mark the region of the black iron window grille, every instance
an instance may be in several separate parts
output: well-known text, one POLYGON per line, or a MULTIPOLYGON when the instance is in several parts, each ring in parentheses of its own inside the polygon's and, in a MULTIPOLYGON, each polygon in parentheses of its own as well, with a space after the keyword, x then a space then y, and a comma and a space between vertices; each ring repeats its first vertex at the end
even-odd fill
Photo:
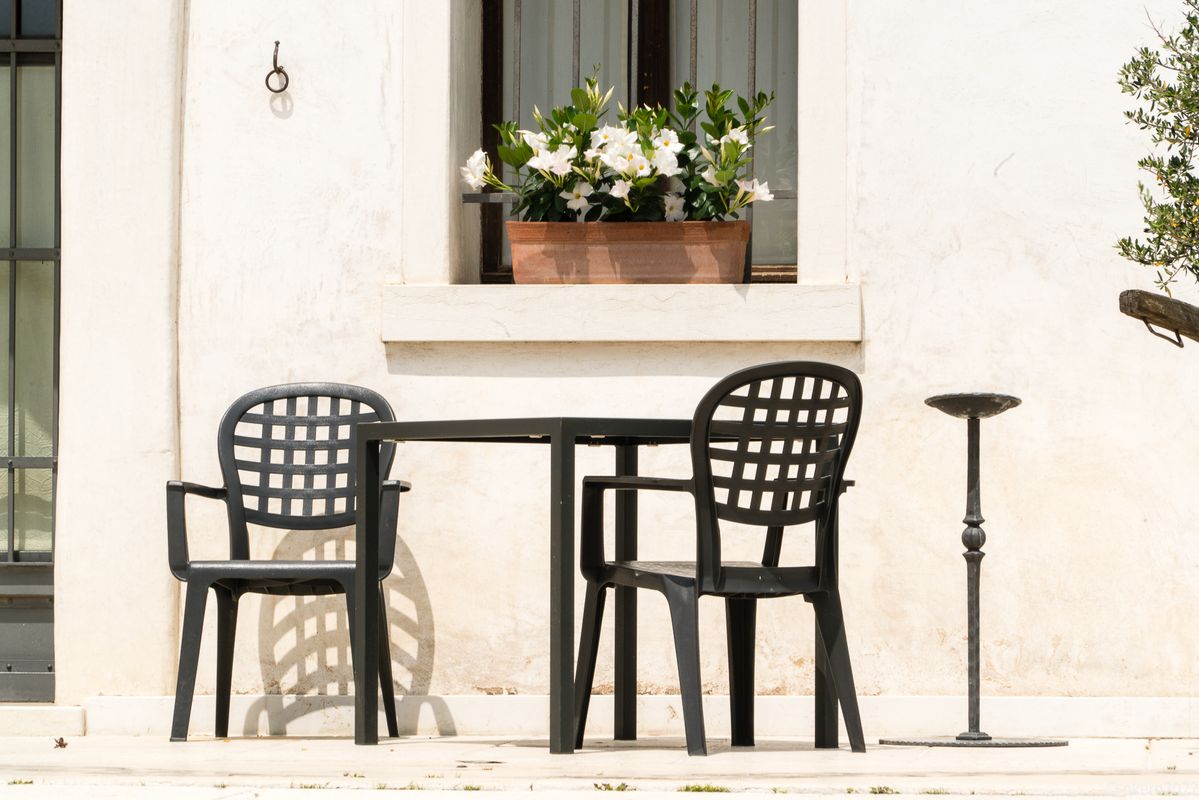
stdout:
POLYGON ((7 356, 0 368, 1 441, 6 469, 0 491, 0 700, 53 700, 53 574, 55 486, 57 474, 60 250, 60 189, 62 0, 0 0, 0 117, 0 180, 0 291, 4 292, 0 330, 7 356))
MULTIPOLYGON (((531 129, 533 104, 543 109, 569 100, 569 90, 599 64, 601 86, 614 86, 613 104, 670 103, 672 90, 686 80, 703 90, 716 82, 747 96, 761 89, 776 92, 776 103, 768 113, 776 129, 755 144, 756 176, 769 181, 775 200, 747 213, 754 229, 747 255, 746 280, 756 282, 794 282, 796 278, 797 226, 797 69, 798 9, 794 0, 587 0, 482 0, 482 145, 494 164, 500 164, 495 123, 512 118, 531 129)), ((464 194, 467 202, 481 202, 481 282, 510 284, 512 277, 504 224, 513 198, 508 194, 484 195, 464 194)))

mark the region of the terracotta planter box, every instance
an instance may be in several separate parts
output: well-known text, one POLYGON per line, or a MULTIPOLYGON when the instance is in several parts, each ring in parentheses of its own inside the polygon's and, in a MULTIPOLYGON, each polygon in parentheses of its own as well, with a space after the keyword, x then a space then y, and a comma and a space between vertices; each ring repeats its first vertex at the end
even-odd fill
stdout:
POLYGON ((524 222, 508 221, 507 226, 511 248, 514 281, 521 284, 740 283, 743 279, 745 253, 751 227, 747 221, 718 222, 524 222))

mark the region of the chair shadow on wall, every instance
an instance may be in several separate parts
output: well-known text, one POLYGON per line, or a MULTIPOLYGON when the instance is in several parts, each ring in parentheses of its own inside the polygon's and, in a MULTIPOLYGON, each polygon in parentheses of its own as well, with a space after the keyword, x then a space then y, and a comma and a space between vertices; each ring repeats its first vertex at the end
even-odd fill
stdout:
MULTIPOLYGON (((270 735, 284 735, 291 724, 308 714, 325 714, 335 707, 352 707, 354 702, 349 630, 344 595, 298 597, 262 595, 258 635, 264 694, 249 707, 244 722, 244 735, 258 735, 265 723, 270 735)), ((384 584, 395 686, 399 734, 417 734, 422 709, 429 706, 440 735, 456 735, 456 725, 443 699, 429 696, 435 649, 435 628, 428 590, 410 548, 397 536, 395 569, 384 584)), ((354 530, 347 528, 317 531, 288 531, 271 557, 282 560, 353 558, 349 545, 354 530)))

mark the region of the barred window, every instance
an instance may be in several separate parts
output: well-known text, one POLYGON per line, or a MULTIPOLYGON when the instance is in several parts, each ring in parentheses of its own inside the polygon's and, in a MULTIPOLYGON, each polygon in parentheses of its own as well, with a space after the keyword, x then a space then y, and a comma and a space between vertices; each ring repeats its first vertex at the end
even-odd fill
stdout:
POLYGON ((5 451, 6 472, 0 482, 0 660, 9 666, 0 676, 0 700, 52 700, 54 691, 53 658, 53 545, 57 434, 60 205, 59 190, 61 27, 61 0, 0 0, 0 120, 0 235, 5 256, 0 262, 0 340, 7 355, 0 363, 0 445, 5 451))

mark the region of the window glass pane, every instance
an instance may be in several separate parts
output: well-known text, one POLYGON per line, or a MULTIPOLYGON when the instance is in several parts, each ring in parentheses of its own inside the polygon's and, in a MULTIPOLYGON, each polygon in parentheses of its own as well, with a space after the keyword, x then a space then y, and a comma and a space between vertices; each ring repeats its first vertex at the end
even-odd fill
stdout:
MULTIPOLYGON (((592 74, 593 70, 599 66, 598 78, 601 90, 605 91, 610 87, 614 87, 608 120, 615 123, 618 103, 628 107, 628 3, 623 0, 604 0, 604 2, 581 2, 580 27, 580 83, 592 74)), ((568 51, 567 74, 569 78, 571 68, 568 51)))
POLYGON ((55 0, 20 0, 20 35, 31 37, 54 37, 57 33, 56 4, 55 0))
POLYGON ((51 65, 18 66, 17 91, 18 156, 17 167, 17 247, 54 247, 55 155, 55 67, 51 65))
MULTIPOLYGON (((572 50, 572 8, 570 4, 548 0, 522 0, 519 105, 519 128, 535 129, 532 111, 534 104, 544 111, 556 103, 569 102, 572 50)), ((513 65, 515 52, 513 39, 514 3, 510 0, 505 5, 504 37, 507 56, 504 60, 505 73, 502 111, 506 120, 512 118, 513 102, 513 65)))
MULTIPOLYGON (((783 0, 758 0, 756 82, 761 91, 775 91, 775 101, 767 112, 770 123, 776 128, 756 141, 754 156, 754 172, 757 179, 768 181, 773 192, 795 191, 797 187, 798 118, 797 59, 798 12, 796 3, 783 0)), ((777 200, 755 205, 753 229, 753 262, 760 264, 795 264, 797 257, 797 202, 777 200)))
MULTIPOLYGON (((573 2, 569 0, 522 0, 521 13, 520 128, 537 129, 531 113, 534 105, 543 111, 556 105, 569 103, 573 77, 573 2)), ((628 69, 627 59, 628 0, 589 0, 580 5, 580 84, 598 66, 598 79, 601 89, 614 88, 606 121, 615 124, 618 104, 628 105, 628 69)), ((503 33, 504 48, 502 85, 503 89, 502 115, 505 120, 513 118, 514 84, 514 0, 504 0, 503 33)), ((501 264, 511 264, 506 227, 502 233, 501 264)), ((505 165, 501 165, 509 178, 512 171, 505 165)))
MULTIPOLYGON (((12 266, 11 261, 0 262, 0 453, 5 456, 12 455, 9 451, 9 356, 10 304, 10 274, 12 266)), ((5 491, 7 491, 6 477, 0 471, 0 482, 4 482, 5 491)), ((0 526, 0 538, 6 535, 7 527, 0 526)), ((6 539, 4 544, 0 544, 0 550, 6 545, 6 539)), ((4 513, 7 514, 7 506, 4 506, 4 513)))
POLYGON ((752 213, 753 233, 752 243, 753 253, 753 263, 765 265, 792 265, 796 263, 797 245, 797 200, 775 200, 771 202, 754 204, 752 213))
POLYGON ((18 456, 53 456, 54 285, 54 266, 52 262, 20 262, 17 267, 15 391, 15 451, 18 456))
POLYGON ((0 37, 7 37, 11 36, 11 0, 0 0, 0 37))
MULTIPOLYGON (((570 102, 570 90, 573 86, 573 3, 569 0, 522 0, 520 115, 520 128, 534 129, 532 110, 534 103, 543 111, 570 102)), ((627 105, 627 0, 591 0, 581 4, 580 35, 580 84, 598 65, 601 88, 615 87, 610 106, 609 121, 614 121, 618 101, 627 105)), ((505 0, 503 28, 504 46, 503 104, 502 111, 505 119, 512 118, 513 103, 514 23, 514 0, 505 0)))
MULTIPOLYGON (((709 89, 714 82, 744 94, 748 83, 748 37, 749 33, 748 4, 741 0, 697 0, 697 89, 709 89)), ((690 0, 673 0, 674 11, 672 18, 674 44, 673 55, 674 72, 671 83, 677 86, 689 79, 690 43, 690 0)))
POLYGON ((12 247, 11 228, 11 123, 12 106, 11 97, 11 66, 0 66, 0 247, 12 247))
MULTIPOLYGON (((767 111, 768 123, 777 127, 757 140, 754 150, 754 176, 769 183, 772 191, 794 191, 797 181, 797 7, 793 0, 758 0, 757 10, 755 82, 757 91, 775 92, 775 102, 767 111)), ((717 83, 742 95, 748 92, 749 25, 748 4, 741 0, 697 0, 697 89, 704 90, 717 83)), ((794 203, 777 200, 754 207, 753 262, 760 264, 794 264, 796 260, 796 212, 794 203)), ((672 0, 672 85, 679 85, 690 78, 690 0, 672 0)))
POLYGON ((9 530, 9 477, 7 471, 0 471, 0 563, 9 561, 8 552, 9 542, 8 538, 9 530))
POLYGON ((17 551, 48 553, 52 548, 53 471, 49 469, 16 469, 14 477, 15 547, 17 551))

